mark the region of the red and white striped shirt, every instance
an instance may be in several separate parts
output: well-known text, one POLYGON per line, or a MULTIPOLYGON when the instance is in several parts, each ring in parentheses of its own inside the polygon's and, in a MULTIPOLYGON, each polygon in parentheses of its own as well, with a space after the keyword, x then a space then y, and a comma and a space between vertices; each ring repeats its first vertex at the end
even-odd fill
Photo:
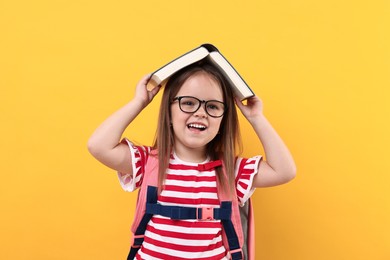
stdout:
MULTIPOLYGON (((214 260, 226 259, 227 252, 222 241, 222 225, 220 220, 205 221, 193 220, 174 220, 158 215, 154 215, 148 224, 143 244, 137 254, 135 259, 162 259, 185 260, 191 259, 206 260, 216 259, 214 260)), ((165 205, 170 205, 188 207, 219 207, 220 203, 218 199, 215 170, 198 170, 198 163, 193 163, 182 161, 174 153, 171 158, 167 172, 164 188, 158 198, 158 203, 165 205)), ((239 177, 236 187, 239 203, 243 205, 254 192, 252 185, 253 178, 257 172, 261 156, 256 156, 249 159, 237 158, 235 170, 235 174, 239 177)), ((121 185, 125 191, 133 191, 140 187, 142 181, 144 164, 151 148, 144 146, 136 146, 129 142, 132 159, 133 175, 118 173, 121 185)))

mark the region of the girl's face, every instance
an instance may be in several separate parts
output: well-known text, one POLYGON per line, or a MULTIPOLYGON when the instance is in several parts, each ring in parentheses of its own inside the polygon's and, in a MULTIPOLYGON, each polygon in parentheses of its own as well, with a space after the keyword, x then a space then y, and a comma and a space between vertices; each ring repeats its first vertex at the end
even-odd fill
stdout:
MULTIPOLYGON (((219 117, 213 117, 206 113, 204 101, 198 110, 192 113, 188 113, 181 111, 190 109, 194 104, 191 99, 181 98, 181 109, 177 98, 171 105, 171 120, 174 138, 174 149, 177 155, 183 159, 192 159, 191 156, 197 154, 200 160, 199 155, 205 156, 206 146, 218 133, 223 116, 219 117)), ((221 87, 216 80, 205 73, 200 72, 193 75, 185 81, 175 98, 180 97, 194 97, 202 101, 214 100, 223 102, 223 95, 221 87)), ((223 104, 216 102, 208 102, 208 113, 218 113, 218 109, 223 108, 223 104)))

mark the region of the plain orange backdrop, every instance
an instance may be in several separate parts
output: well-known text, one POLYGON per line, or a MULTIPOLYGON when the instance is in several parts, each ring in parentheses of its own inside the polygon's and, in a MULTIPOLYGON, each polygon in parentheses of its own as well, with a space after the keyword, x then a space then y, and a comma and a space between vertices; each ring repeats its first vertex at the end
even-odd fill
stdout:
MULTIPOLYGON (((249 1, 89 1, 16 0, 0 2, 0 116, 1 178, 0 185, 0 259, 7 259, 110 260, 126 258, 136 195, 122 192, 114 172, 95 161, 87 152, 86 143, 93 130, 110 114, 131 99, 136 84, 141 77, 188 50, 206 42, 214 43, 233 64, 264 102, 264 112, 288 145, 297 163, 297 178, 291 183, 278 187, 257 190, 254 196, 256 220, 256 257, 263 260, 360 259, 390 260, 390 174, 389 159, 390 15, 389 1, 313 1, 307 0, 249 1)), ((143 144, 152 144, 160 95, 142 114, 126 132, 126 137, 143 144)), ((249 125, 240 117, 245 156, 262 153, 262 149, 249 125)))

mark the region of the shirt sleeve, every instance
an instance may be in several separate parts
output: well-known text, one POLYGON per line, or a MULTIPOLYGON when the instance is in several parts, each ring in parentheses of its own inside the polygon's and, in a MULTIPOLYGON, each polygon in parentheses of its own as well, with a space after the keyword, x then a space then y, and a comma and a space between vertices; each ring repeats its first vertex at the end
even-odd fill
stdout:
POLYGON ((245 203, 251 196, 255 190, 252 186, 253 181, 254 177, 258 172, 259 163, 261 162, 262 158, 261 156, 256 156, 249 158, 237 158, 236 161, 235 171, 236 181, 236 189, 238 200, 240 205, 243 206, 245 203))
POLYGON ((121 187, 126 191, 131 192, 135 190, 140 187, 142 183, 145 166, 147 159, 151 150, 151 147, 145 146, 139 146, 135 145, 127 139, 124 139, 120 142, 127 144, 129 148, 131 156, 132 170, 133 174, 124 173, 118 172, 118 176, 120 183, 121 187))

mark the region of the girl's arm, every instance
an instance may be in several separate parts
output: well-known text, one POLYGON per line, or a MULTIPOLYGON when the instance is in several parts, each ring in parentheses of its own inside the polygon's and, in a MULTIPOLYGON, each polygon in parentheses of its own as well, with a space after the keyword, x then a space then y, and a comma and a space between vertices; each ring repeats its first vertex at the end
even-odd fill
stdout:
POLYGON ((158 87, 151 91, 147 91, 146 84, 150 76, 151 75, 145 75, 137 85, 135 95, 132 100, 109 117, 96 129, 88 141, 88 150, 94 157, 102 163, 111 168, 122 173, 128 173, 132 174, 131 157, 128 146, 120 142, 123 133, 127 127, 150 102, 158 92, 160 88, 158 87))
POLYGON ((263 108, 262 101, 256 96, 255 96, 248 99, 246 105, 236 99, 236 103, 245 117, 249 121, 260 140, 264 148, 266 159, 259 164, 259 171, 254 178, 253 185, 255 187, 268 187, 282 184, 288 182, 294 178, 296 174, 296 166, 291 154, 281 138, 263 114, 262 110, 263 108))

